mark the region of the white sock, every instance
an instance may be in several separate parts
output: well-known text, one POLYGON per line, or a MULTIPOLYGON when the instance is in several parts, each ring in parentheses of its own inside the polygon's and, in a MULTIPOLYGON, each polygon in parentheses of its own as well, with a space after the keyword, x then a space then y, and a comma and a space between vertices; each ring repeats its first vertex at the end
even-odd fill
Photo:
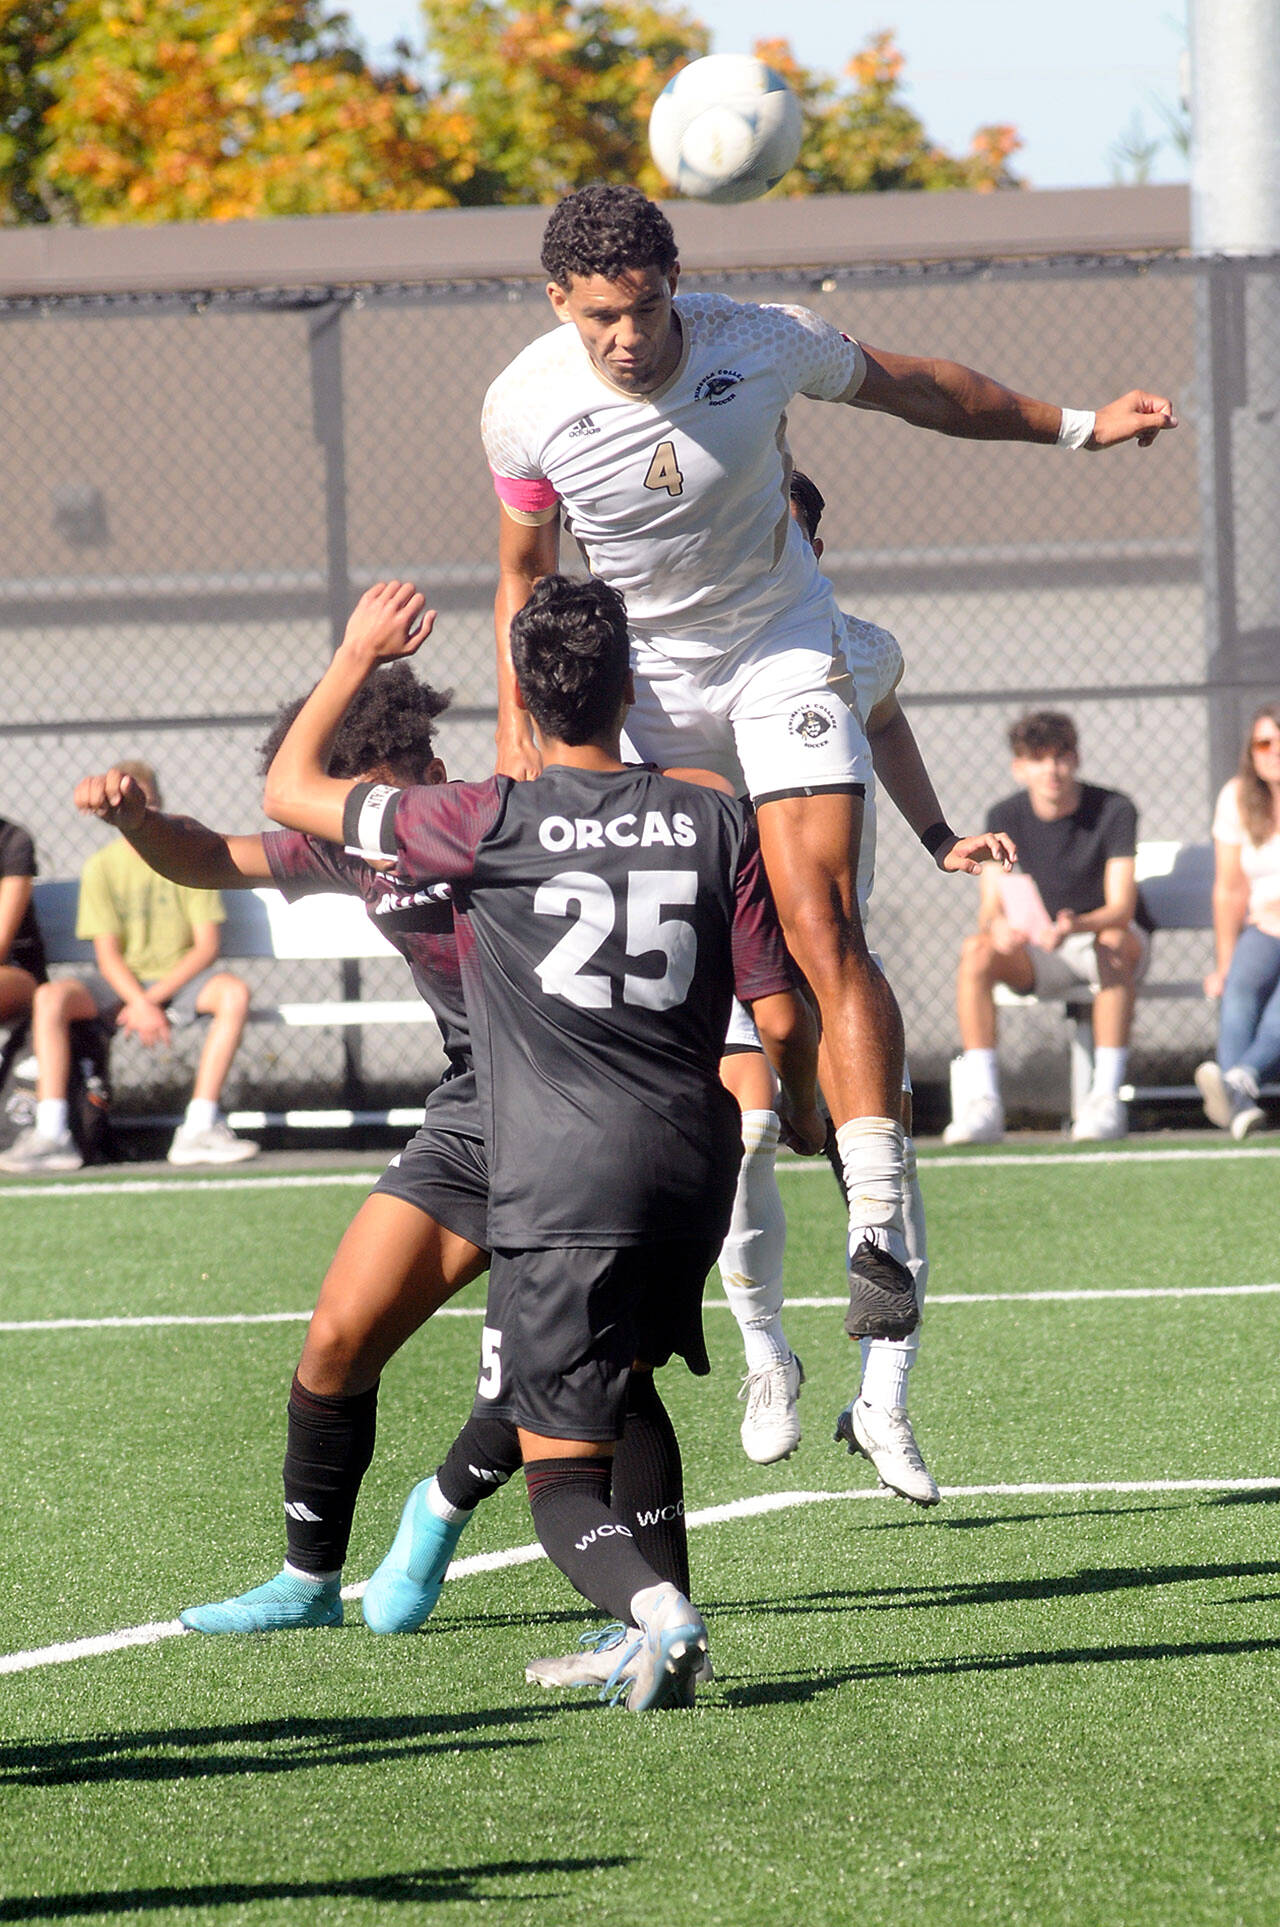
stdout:
POLYGON ((295 1580, 304 1582, 318 1588, 339 1579, 341 1575, 341 1568, 325 1573, 315 1573, 295 1567, 286 1560, 282 1571, 295 1580))
POLYGON ((188 1103, 182 1129, 193 1132, 202 1132, 211 1128, 215 1122, 218 1114, 218 1106, 215 1100, 201 1099, 193 1097, 188 1103))
POLYGON ((756 1110, 742 1113, 743 1156, 729 1229, 718 1259, 725 1295, 742 1334, 747 1371, 752 1372, 787 1362, 792 1354, 781 1323, 786 1220, 777 1185, 775 1164, 780 1125, 776 1112, 756 1110))
POLYGON ((446 1523, 454 1523, 470 1519, 473 1508, 461 1508, 453 1505, 445 1498, 439 1486, 437 1477, 433 1475, 428 1485, 425 1500, 428 1510, 436 1517, 446 1523))
POLYGON ((1117 1098, 1127 1066, 1128 1047, 1099 1046, 1095 1046, 1093 1075, 1090 1095, 1094 1097, 1117 1098))
POLYGON ((964 1077, 969 1096, 988 1096, 999 1100, 998 1062, 997 1053, 994 1048, 965 1049, 963 1055, 964 1077))
POLYGON ((906 1263, 905 1220, 905 1142, 900 1121, 883 1117, 851 1118, 837 1129, 836 1135, 849 1202, 849 1250, 851 1256, 868 1231, 879 1232, 881 1246, 900 1263, 906 1263))
MULTIPOLYGON (((907 1407, 908 1376, 919 1349, 920 1327, 902 1341, 861 1337, 862 1380, 859 1395, 869 1403, 891 1409, 907 1407)), ((904 1148, 904 1167, 906 1198, 905 1229, 907 1263, 915 1281, 917 1303, 923 1309, 929 1267, 923 1199, 918 1179, 914 1139, 907 1137, 904 1148)))
POLYGON ((65 1098, 57 1099, 37 1099, 35 1110, 35 1128, 42 1137, 55 1140, 61 1138, 68 1131, 68 1103, 65 1098))

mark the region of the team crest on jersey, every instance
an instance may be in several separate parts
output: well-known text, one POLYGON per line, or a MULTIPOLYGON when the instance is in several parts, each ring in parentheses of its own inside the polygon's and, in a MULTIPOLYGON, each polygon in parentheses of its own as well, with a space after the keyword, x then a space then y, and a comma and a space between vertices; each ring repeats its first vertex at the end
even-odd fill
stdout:
POLYGON ((732 397, 732 390, 743 381, 744 377, 740 372, 730 369, 719 369, 699 381, 694 392, 695 400, 706 400, 711 407, 723 405, 732 397))
POLYGON ((569 439, 575 439, 599 433, 598 425, 594 423, 592 416, 588 413, 580 418, 569 432, 569 439))
POLYGON ((818 705, 808 705, 793 712, 788 723, 789 732, 806 746, 817 746, 835 727, 835 719, 828 710, 818 705))

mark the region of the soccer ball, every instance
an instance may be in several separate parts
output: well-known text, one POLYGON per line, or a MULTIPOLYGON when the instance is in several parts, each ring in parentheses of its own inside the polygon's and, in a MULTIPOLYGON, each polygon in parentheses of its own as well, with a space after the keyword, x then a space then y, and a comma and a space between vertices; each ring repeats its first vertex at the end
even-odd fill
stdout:
POLYGON ((741 202, 762 196, 791 169, 800 150, 804 124, 799 101, 783 78, 763 62, 751 56, 728 54, 706 56, 678 71, 657 98, 649 120, 649 145, 654 162, 667 181, 683 195, 719 203, 741 202))

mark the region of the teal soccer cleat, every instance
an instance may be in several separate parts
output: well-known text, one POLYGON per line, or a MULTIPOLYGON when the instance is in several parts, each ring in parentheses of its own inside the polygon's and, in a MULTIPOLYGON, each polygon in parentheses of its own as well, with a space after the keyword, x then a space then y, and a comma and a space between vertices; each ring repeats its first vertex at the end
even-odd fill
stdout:
POLYGON ((407 1500, 393 1544, 367 1584, 363 1599, 364 1622, 378 1634, 407 1633, 420 1629, 433 1610, 455 1548, 468 1519, 447 1523, 431 1511, 425 1500, 431 1480, 424 1480, 414 1487, 407 1500))
POLYGON ((343 1622, 343 1609, 338 1580, 313 1581, 283 1570, 265 1584, 222 1602, 184 1609, 178 1617, 186 1628, 206 1634, 246 1634, 303 1628, 340 1626, 343 1622))

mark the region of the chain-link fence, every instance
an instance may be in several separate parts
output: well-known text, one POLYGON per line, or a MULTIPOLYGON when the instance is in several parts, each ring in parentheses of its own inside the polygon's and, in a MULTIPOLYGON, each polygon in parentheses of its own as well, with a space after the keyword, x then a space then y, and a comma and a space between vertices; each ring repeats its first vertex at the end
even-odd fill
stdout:
MULTIPOLYGON (((74 779, 128 753, 155 763, 169 804, 231 831, 261 827, 255 751, 275 707, 314 681, 360 588, 383 575, 414 578, 441 612, 425 671, 456 692, 440 738, 451 775, 474 778, 491 768, 496 507, 477 432, 482 393, 507 360, 552 321, 539 282, 241 295, 74 298, 0 303, 0 355, 8 449, 0 473, 0 659, 7 694, 0 813, 34 829, 43 875, 72 875, 106 833, 71 810, 74 779)), ((1031 393, 1085 407, 1141 384, 1176 397, 1183 426, 1152 448, 1098 456, 946 440, 870 414, 795 401, 788 429, 794 452, 827 496, 825 564, 845 605, 895 630, 906 652, 905 702, 953 823, 977 829, 990 800, 1011 788, 1004 728, 1021 708, 1052 703, 1076 714, 1087 776, 1135 796, 1145 837, 1204 839, 1214 791, 1233 763, 1245 714, 1280 674, 1270 587, 1280 503, 1273 388, 1250 402, 1250 354, 1280 372, 1280 264, 1113 258, 736 276, 698 281, 750 299, 803 302, 870 344, 949 355, 1031 393)), ((883 810, 872 934, 902 999, 917 1080, 940 1079, 955 1041, 952 990, 957 948, 975 913, 976 885, 939 876, 891 810, 883 810)), ((270 1030, 249 1039, 229 1101, 273 1104, 332 1089, 345 1073, 340 1037, 270 1030)), ((1139 1011, 1134 1058, 1140 1075, 1182 1070, 1212 1041, 1212 1013, 1201 1004, 1151 1004, 1139 1011)), ((1059 1026, 1049 1013, 1019 1017, 1004 1041, 1010 1068, 1058 1095, 1065 1075, 1059 1026)), ((418 1067, 406 1069, 403 1032, 381 1041, 365 1040, 368 1090, 410 1102, 418 1067)), ((339 992, 337 965, 251 966, 264 995, 311 998, 339 992)), ((1163 968, 1197 975, 1207 962, 1207 939, 1162 936, 1163 968)), ((401 995, 398 962, 362 964, 364 995, 401 995)))

